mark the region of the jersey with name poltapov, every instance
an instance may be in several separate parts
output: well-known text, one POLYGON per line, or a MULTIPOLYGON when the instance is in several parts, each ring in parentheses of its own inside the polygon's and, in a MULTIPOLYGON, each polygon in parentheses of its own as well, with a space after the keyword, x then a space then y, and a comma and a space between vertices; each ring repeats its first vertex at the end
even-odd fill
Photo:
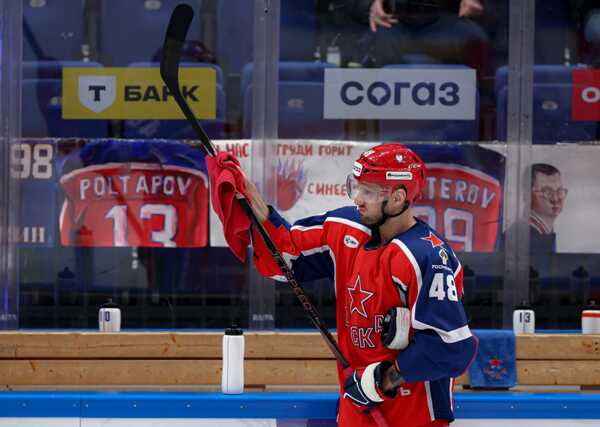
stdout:
POLYGON ((99 141, 86 146, 72 157, 76 158, 79 167, 65 167, 60 182, 66 196, 60 214, 61 243, 65 245, 88 246, 194 247, 206 246, 208 233, 208 182, 203 167, 203 155, 195 149, 171 142, 152 141, 121 143, 110 141, 99 141))
MULTIPOLYGON (((397 397, 382 404, 379 408, 390 425, 420 426, 437 419, 453 420, 452 399, 453 377, 460 375, 468 366, 476 351, 476 338, 471 334, 461 301, 463 272, 459 261, 447 242, 434 230, 419 219, 411 229, 398 235, 385 245, 371 246, 372 230, 361 224, 356 207, 346 207, 301 220, 291 226, 273 210, 265 225, 284 257, 290 261, 297 279, 303 281, 329 276, 335 282, 337 329, 340 348, 354 369, 363 368, 370 364, 384 360, 395 361, 407 383, 398 389, 397 397), (384 317, 388 310, 398 306, 408 307, 411 312, 411 342, 406 349, 399 351, 388 349, 382 345, 380 335, 384 317)), ((280 280, 285 280, 259 236, 254 233, 253 238, 255 263, 262 274, 280 280)), ((342 398, 340 404, 339 425, 374 426, 372 418, 363 414, 350 400, 342 398)), ((345 381, 339 368, 340 384, 345 381)))

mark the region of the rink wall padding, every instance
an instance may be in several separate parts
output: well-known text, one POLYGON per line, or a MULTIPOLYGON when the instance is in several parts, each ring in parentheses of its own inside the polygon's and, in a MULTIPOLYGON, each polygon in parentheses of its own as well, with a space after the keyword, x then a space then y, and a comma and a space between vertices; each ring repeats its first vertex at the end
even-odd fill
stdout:
MULTIPOLYGON (((137 332, 101 333, 92 331, 54 332, 6 331, 0 333, 0 385, 7 390, 64 389, 90 389, 122 388, 128 386, 187 388, 192 387, 219 388, 221 379, 222 333, 202 331, 186 332, 137 332)), ((319 334, 312 332, 246 332, 245 381, 247 390, 310 390, 311 386, 335 388, 337 380, 334 360, 319 334)), ((516 349, 517 365, 517 380, 519 385, 543 385, 600 387, 600 335, 562 334, 517 335, 516 349)), ((468 375, 458 378, 457 384, 468 385, 468 375)))
MULTIPOLYGON (((12 425, 20 425, 13 420, 38 419, 53 419, 60 418, 64 420, 132 420, 136 419, 153 420, 174 420, 173 425, 177 425, 177 420, 190 419, 303 420, 335 420, 337 393, 248 393, 237 395, 226 395, 210 392, 182 393, 178 392, 4 392, 0 394, 0 426, 13 419, 12 425)), ((489 392, 485 393, 458 393, 455 400, 456 416, 459 420, 481 419, 560 420, 600 420, 600 395, 577 393, 507 393, 489 392)), ((514 425, 509 421, 505 421, 505 425, 514 425)))

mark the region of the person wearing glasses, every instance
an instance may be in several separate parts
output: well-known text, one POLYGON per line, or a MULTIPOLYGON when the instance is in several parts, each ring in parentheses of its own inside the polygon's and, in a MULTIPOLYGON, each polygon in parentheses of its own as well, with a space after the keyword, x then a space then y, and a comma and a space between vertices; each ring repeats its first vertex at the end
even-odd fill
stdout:
POLYGON ((560 171, 552 165, 541 163, 532 164, 531 171, 531 204, 529 224, 530 224, 530 246, 532 252, 556 252, 556 234, 554 228, 554 222, 563 209, 568 190, 563 187, 560 171))

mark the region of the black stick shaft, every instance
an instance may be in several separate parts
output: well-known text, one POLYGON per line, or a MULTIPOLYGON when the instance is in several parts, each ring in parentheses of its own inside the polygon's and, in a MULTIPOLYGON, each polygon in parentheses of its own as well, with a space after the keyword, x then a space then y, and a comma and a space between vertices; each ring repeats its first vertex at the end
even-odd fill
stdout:
MULTIPOLYGON (((179 107, 199 138, 205 151, 211 156, 216 156, 217 152, 216 148, 196 118, 180 91, 178 74, 181 48, 193 16, 193 11, 188 5, 180 5, 175 8, 170 20, 163 47, 163 55, 160 65, 160 73, 163 80, 179 107)), ((292 269, 288 266, 280 252, 261 222, 257 218, 248 201, 242 194, 237 193, 236 198, 264 241, 271 255, 272 255, 307 314, 313 324, 318 330, 336 359, 345 370, 350 366, 334 338, 325 325, 318 312, 299 282, 295 278, 292 269)))
POLYGON ((293 272, 286 262, 263 225, 258 219, 248 203, 247 199, 240 195, 238 199, 243 209, 251 220, 265 243, 270 253, 273 257, 286 278, 287 282, 302 305, 314 326, 318 329, 332 352, 344 370, 351 365, 345 357, 331 333, 322 321, 318 312, 301 285, 295 278, 293 272))

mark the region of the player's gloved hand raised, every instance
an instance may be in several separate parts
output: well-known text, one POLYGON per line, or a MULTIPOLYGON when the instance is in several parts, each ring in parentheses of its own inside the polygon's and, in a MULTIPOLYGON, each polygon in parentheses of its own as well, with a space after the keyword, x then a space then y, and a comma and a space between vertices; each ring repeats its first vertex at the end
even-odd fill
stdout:
POLYGON ((392 364, 386 361, 370 364, 366 368, 355 370, 351 376, 346 381, 344 388, 344 398, 350 399, 359 407, 364 408, 365 412, 374 407, 384 402, 385 400, 394 398, 396 395, 396 389, 385 393, 382 388, 383 379, 383 375, 392 364))
POLYGON ((409 335, 411 323, 411 314, 409 309, 404 307, 392 307, 386 314, 382 323, 381 342, 385 347, 396 350, 401 350, 407 347, 409 343, 409 335))

